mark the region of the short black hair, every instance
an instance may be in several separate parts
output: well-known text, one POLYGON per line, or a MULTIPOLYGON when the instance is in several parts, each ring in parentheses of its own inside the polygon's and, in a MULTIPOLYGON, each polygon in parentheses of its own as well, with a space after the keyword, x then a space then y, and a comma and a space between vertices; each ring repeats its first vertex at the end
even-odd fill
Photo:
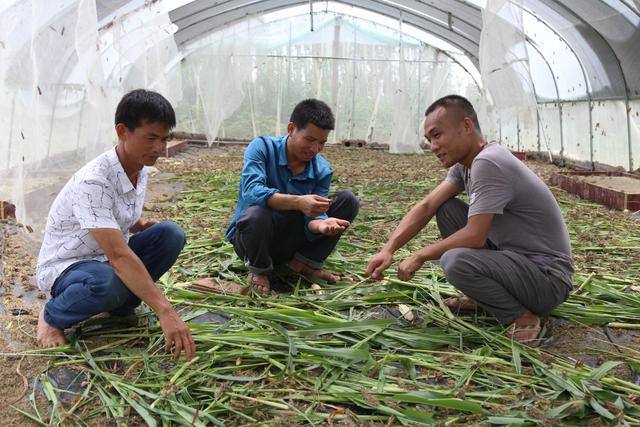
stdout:
POLYGON ((466 98, 459 95, 447 95, 433 102, 427 109, 425 113, 425 117, 433 112, 440 107, 447 109, 459 109, 462 113, 462 117, 469 117, 479 132, 481 132, 481 130, 476 111, 471 103, 466 98))
POLYGON ((291 115, 290 120, 298 129, 303 129, 309 122, 320 128, 326 130, 333 130, 335 126, 335 119, 329 106, 322 101, 315 99, 305 99, 296 105, 291 115))
POLYGON ((159 122, 164 124, 170 129, 176 125, 176 119, 174 110, 168 100, 160 94, 156 92, 143 89, 135 89, 124 95, 117 106, 115 116, 115 124, 123 123, 130 131, 141 126, 143 121, 155 123, 159 122))

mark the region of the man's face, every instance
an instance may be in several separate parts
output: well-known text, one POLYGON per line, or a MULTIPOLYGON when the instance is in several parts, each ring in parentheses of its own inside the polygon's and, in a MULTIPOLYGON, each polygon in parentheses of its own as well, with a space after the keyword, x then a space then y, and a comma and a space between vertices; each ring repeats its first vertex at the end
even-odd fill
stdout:
POLYGON ((143 166, 151 166, 155 164, 159 156, 164 154, 170 131, 170 128, 163 123, 143 121, 141 125, 132 131, 127 128, 124 124, 118 124, 116 128, 119 138, 124 144, 124 155, 127 161, 143 166))
POLYGON ((296 161, 307 162, 311 160, 314 156, 322 151, 327 140, 330 130, 320 128, 311 123, 307 123, 305 127, 301 129, 297 128, 291 121, 288 125, 288 135, 289 137, 287 142, 288 152, 296 161))
POLYGON ((424 126, 425 136, 429 141, 431 145, 431 150, 438 158, 444 167, 448 168, 456 164, 464 161, 470 154, 472 147, 469 131, 470 120, 463 117, 456 111, 447 111, 444 107, 440 107, 426 116, 424 126))

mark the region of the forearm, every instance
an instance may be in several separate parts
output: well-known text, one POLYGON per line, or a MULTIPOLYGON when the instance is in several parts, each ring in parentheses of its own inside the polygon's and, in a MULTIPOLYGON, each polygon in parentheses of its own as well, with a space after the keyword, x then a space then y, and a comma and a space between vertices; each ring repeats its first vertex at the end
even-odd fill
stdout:
POLYGON ((433 213, 430 213, 428 207, 422 204, 418 204, 411 209, 400 222, 385 245, 383 246, 382 250, 392 254, 409 242, 412 239, 423 229, 433 216, 433 213))
POLYGON ((435 243, 426 246, 415 253, 416 257, 423 262, 430 260, 438 260, 446 252, 451 249, 458 248, 469 248, 478 249, 483 247, 486 241, 486 238, 482 238, 482 236, 475 232, 469 227, 464 227, 448 237, 435 243))
POLYGON ((300 210, 300 196, 296 195, 285 194, 279 193, 275 193, 267 199, 267 206, 275 210, 300 210))
POLYGON ((130 291, 152 308, 158 314, 171 310, 173 309, 171 305, 160 290, 155 284, 142 262, 132 251, 118 255, 109 260, 116 274, 130 291))

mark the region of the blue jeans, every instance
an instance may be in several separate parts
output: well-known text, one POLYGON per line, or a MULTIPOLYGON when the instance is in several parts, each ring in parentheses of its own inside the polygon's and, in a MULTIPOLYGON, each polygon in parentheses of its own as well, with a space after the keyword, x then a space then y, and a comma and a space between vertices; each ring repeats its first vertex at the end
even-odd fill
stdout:
MULTIPOLYGON (((45 305, 44 314, 45 321, 53 327, 64 329, 104 311, 116 316, 124 316, 133 314, 134 310, 141 302, 118 277, 109 263, 91 260, 77 262, 68 267, 55 281, 51 291, 52 299, 45 305)), ((140 259, 154 281, 158 280, 175 262, 186 242, 185 233, 176 223, 166 221, 154 225, 132 236, 129 241, 129 246, 140 259)))

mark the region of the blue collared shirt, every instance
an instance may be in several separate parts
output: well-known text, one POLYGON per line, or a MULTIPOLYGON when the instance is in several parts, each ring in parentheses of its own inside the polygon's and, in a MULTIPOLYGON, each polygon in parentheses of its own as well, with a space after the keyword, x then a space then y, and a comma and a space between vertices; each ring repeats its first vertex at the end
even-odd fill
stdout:
MULTIPOLYGON (((244 154, 244 164, 241 177, 237 207, 235 214, 226 232, 227 239, 232 241, 236 228, 236 221, 243 211, 254 205, 267 206, 267 201, 274 193, 279 192, 284 194, 299 195, 315 194, 327 198, 333 172, 329 163, 325 158, 318 154, 309 161, 302 172, 294 176, 289 168, 286 150, 288 136, 276 137, 263 136, 255 139, 248 146, 244 154)), ((313 240, 321 236, 312 234, 306 226, 311 219, 326 219, 328 215, 324 214, 313 218, 305 217, 305 234, 309 240, 313 240)))

